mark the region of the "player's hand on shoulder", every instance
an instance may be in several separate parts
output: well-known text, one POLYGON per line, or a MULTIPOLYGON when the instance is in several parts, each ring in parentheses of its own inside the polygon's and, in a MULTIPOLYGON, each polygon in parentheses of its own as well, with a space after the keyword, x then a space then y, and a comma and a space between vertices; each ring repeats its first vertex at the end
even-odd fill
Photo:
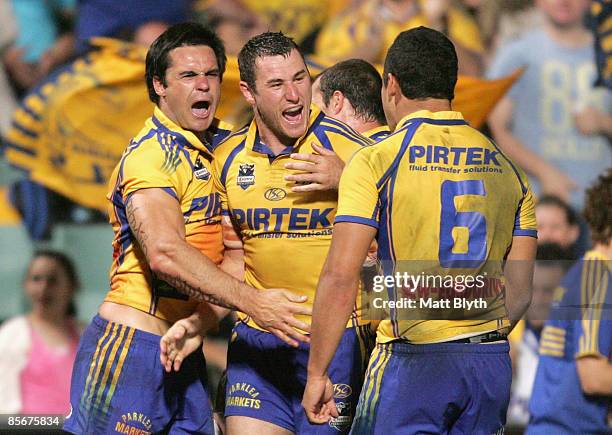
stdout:
POLYGON ((295 153, 291 154, 291 158, 298 161, 285 164, 285 168, 304 172, 285 176, 286 181, 294 181, 299 184, 292 188, 293 192, 325 191, 330 190, 337 190, 342 172, 345 165, 342 159, 334 152, 319 146, 313 143, 312 146, 317 154, 301 153, 295 153))
POLYGON ((310 326, 294 317, 296 315, 312 315, 312 309, 304 304, 307 300, 307 296, 298 295, 284 289, 269 289, 267 290, 258 292, 253 304, 249 313, 250 317, 262 328, 270 332, 291 346, 297 347, 300 341, 305 342, 309 342, 309 337, 297 330, 310 331, 310 326))
POLYGON ((326 423, 332 418, 338 417, 339 414, 333 396, 334 391, 332 381, 326 376, 308 376, 308 378, 302 402, 302 404, 308 419, 311 423, 318 424, 326 423))
POLYGON ((180 320, 174 323, 170 329, 161 337, 160 344, 160 357, 161 363, 166 372, 179 371, 182 363, 186 357, 195 351, 201 349, 203 340, 201 333, 201 324, 193 319, 194 315, 190 317, 180 320))

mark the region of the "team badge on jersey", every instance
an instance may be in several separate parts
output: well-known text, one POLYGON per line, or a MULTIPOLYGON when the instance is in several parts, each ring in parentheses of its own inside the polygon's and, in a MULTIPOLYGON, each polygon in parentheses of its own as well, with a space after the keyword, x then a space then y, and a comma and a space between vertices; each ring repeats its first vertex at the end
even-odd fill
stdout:
POLYGON ((207 181, 210 179, 211 175, 209 171, 204 165, 201 159, 198 156, 198 158, 195 165, 194 166, 194 175, 197 179, 205 181, 207 181))
POLYGON ((237 179, 237 185, 241 187, 242 189, 246 190, 250 186, 255 184, 255 164, 244 163, 240 164, 237 179))

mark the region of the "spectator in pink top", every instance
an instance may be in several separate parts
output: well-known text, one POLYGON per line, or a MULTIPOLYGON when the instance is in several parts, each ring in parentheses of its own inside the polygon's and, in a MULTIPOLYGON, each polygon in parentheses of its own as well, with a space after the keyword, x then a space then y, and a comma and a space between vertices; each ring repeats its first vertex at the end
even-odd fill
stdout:
POLYGON ((76 320, 73 298, 78 286, 78 279, 73 263, 64 254, 54 251, 38 251, 34 255, 28 267, 23 285, 26 294, 32 305, 31 311, 25 315, 11 318, 0 327, 0 409, 0 413, 47 414, 65 414, 69 412, 69 390, 71 373, 79 338, 79 327, 76 320))

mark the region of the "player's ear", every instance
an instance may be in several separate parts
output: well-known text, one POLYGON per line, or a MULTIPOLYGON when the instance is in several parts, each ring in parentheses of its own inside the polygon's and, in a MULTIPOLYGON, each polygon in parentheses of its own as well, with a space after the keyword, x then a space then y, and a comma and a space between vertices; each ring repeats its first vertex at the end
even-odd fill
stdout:
POLYGON ((397 79, 393 74, 389 73, 388 72, 387 78, 386 91, 389 98, 395 98, 399 96, 398 92, 401 92, 397 79))
POLYGON ((336 90, 337 91, 334 91, 331 97, 329 107, 333 115, 337 115, 342 109, 345 101, 345 97, 344 96, 340 91, 336 90))
POLYGON ((155 76, 153 78, 153 86, 156 93, 159 97, 165 97, 166 93, 166 87, 165 85, 159 77, 155 76))
POLYGON ((255 105, 254 91, 252 91, 248 84, 244 81, 240 81, 239 84, 240 90, 247 102, 251 105, 255 105))

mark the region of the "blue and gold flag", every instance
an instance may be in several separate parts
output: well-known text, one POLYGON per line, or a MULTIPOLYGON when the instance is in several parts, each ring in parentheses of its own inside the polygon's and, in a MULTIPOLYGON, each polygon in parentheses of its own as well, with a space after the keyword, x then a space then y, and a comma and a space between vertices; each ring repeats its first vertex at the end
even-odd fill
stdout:
POLYGON ((131 137, 139 131, 145 119, 151 115, 154 106, 148 100, 146 86, 143 79, 146 48, 113 40, 99 38, 94 43, 98 49, 58 71, 25 97, 20 107, 15 113, 12 126, 5 138, 5 156, 11 164, 28 172, 31 179, 87 207, 105 210, 105 193, 107 181, 123 150, 131 137))

